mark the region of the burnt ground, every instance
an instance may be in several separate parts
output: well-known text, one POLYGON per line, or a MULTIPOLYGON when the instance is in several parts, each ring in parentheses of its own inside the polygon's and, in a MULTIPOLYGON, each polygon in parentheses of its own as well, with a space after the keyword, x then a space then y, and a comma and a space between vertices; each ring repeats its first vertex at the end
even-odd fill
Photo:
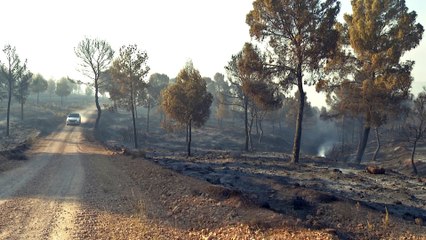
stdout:
MULTIPOLYGON (((242 151, 241 127, 236 124, 220 129, 212 122, 203 128, 195 130, 193 134, 193 156, 186 158, 184 133, 178 131, 171 133, 158 128, 159 120, 152 120, 149 133, 144 129, 145 121, 142 117, 139 121, 139 138, 142 144, 141 150, 130 150, 135 158, 145 159, 181 174, 205 181, 237 192, 261 208, 268 209, 288 217, 296 222, 313 229, 336 229, 338 235, 341 239, 378 238, 399 238, 410 232, 421 239, 426 238, 426 228, 423 223, 426 219, 426 162, 418 161, 419 176, 410 175, 410 166, 406 164, 410 149, 403 144, 385 146, 379 162, 364 162, 360 165, 342 161, 336 161, 307 154, 303 155, 300 164, 292 164, 288 154, 291 144, 279 135, 264 136, 264 144, 257 144, 256 151, 247 153, 242 151), (371 175, 365 171, 365 167, 372 164, 386 168, 386 174, 371 175)), ((104 114, 103 123, 107 131, 103 131, 101 138, 106 145, 118 151, 123 148, 131 148, 131 130, 126 113, 109 113, 104 114)), ((418 155, 421 159, 424 153, 419 150, 418 155)), ((375 147, 374 143, 370 142, 371 148, 375 147)))

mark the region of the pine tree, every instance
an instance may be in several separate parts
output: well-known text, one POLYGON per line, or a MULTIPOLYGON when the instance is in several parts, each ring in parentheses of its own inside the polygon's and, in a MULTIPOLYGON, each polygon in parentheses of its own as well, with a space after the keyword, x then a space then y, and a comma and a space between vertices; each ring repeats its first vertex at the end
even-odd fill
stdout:
MULTIPOLYGON (((411 73, 414 62, 410 61, 401 62, 401 57, 408 51, 416 47, 422 38, 423 26, 415 22, 417 16, 414 11, 409 12, 405 5, 405 1, 397 0, 382 1, 378 0, 366 1, 353 1, 352 6, 353 13, 344 16, 346 24, 339 27, 341 34, 339 52, 333 60, 329 62, 328 70, 337 74, 321 83, 319 88, 331 93, 340 88, 344 88, 347 93, 346 99, 342 99, 342 106, 345 110, 362 116, 364 123, 363 133, 358 146, 356 161, 361 163, 365 150, 371 128, 376 129, 376 134, 380 126, 385 124, 390 114, 401 111, 401 103, 408 99, 412 81, 411 73)), ((378 150, 380 147, 380 142, 378 142, 378 150)))
POLYGON ((119 51, 119 56, 114 60, 110 70, 113 82, 115 82, 119 90, 119 94, 118 102, 120 106, 124 107, 132 113, 134 143, 134 147, 138 149, 138 144, 135 112, 138 95, 145 90, 147 85, 144 79, 147 75, 150 69, 147 65, 148 56, 145 51, 138 50, 137 45, 131 45, 127 46, 122 46, 119 51))
POLYGON ((194 68, 192 62, 188 62, 185 67, 181 70, 176 78, 176 83, 170 85, 162 91, 162 100, 161 105, 166 114, 181 124, 186 125, 187 147, 187 155, 191 157, 192 126, 201 127, 208 120, 213 97, 211 93, 207 92, 206 82, 201 76, 198 70, 194 68))
POLYGON ((266 65, 280 80, 281 85, 286 90, 296 87, 299 94, 299 101, 293 147, 293 154, 292 161, 296 164, 299 160, 302 132, 302 125, 306 94, 304 90, 304 86, 314 84, 316 79, 312 73, 311 79, 303 78, 306 72, 315 72, 321 68, 324 64, 326 59, 332 55, 336 47, 338 37, 338 33, 334 28, 336 21, 336 17, 340 9, 340 6, 337 0, 328 0, 324 1, 316 0, 256 0, 253 4, 253 9, 247 16, 246 22, 250 27, 250 35, 268 46, 271 51, 266 65))

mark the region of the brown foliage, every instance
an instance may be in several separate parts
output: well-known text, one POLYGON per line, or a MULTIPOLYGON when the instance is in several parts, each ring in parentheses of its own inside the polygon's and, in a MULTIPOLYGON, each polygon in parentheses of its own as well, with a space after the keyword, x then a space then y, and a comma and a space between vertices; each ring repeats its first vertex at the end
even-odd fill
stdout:
POLYGON ((195 126, 201 126, 208 120, 210 112, 210 108, 213 96, 207 91, 205 82, 202 78, 198 70, 196 70, 193 66, 191 62, 181 70, 176 79, 176 83, 169 86, 162 91, 162 106, 167 115, 179 122, 186 125, 191 120, 195 126))

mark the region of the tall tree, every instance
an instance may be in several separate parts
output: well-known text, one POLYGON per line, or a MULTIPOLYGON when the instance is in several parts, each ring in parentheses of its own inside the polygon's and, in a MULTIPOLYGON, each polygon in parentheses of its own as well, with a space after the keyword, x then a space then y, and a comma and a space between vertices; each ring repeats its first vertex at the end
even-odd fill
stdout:
POLYGON ((286 90, 296 86, 299 93, 299 101, 293 147, 292 162, 297 163, 299 159, 302 134, 302 125, 305 100, 304 84, 310 85, 315 83, 316 78, 314 73, 324 65, 326 59, 332 55, 336 47, 336 43, 338 38, 338 33, 334 28, 336 21, 336 17, 340 10, 340 3, 336 0, 254 0, 252 9, 247 16, 246 21, 250 28, 250 35, 268 45, 270 54, 268 60, 265 64, 276 76, 280 77, 280 82, 283 88, 286 90), (312 72, 310 79, 304 78, 304 72, 312 72))
POLYGON ((21 120, 24 120, 24 105, 29 95, 29 88, 32 81, 32 78, 33 74, 29 71, 25 69, 23 69, 23 71, 20 75, 16 82, 16 87, 14 93, 16 99, 17 99, 21 106, 21 120))
POLYGON ((119 51, 119 56, 114 60, 110 70, 113 81, 117 83, 120 90, 120 95, 119 104, 124 107, 132 113, 133 130, 134 140, 134 147, 138 149, 138 144, 135 112, 138 94, 146 88, 146 83, 144 79, 147 75, 150 69, 147 65, 148 56, 145 51, 138 50, 137 45, 131 45, 127 46, 122 46, 119 51))
POLYGON ((6 136, 9 136, 10 116, 10 110, 13 92, 16 82, 22 75, 22 74, 26 69, 26 60, 23 64, 16 52, 16 48, 10 45, 6 45, 3 49, 3 53, 4 53, 6 58, 6 62, 1 64, 0 69, 6 80, 8 101, 7 103, 6 126, 6 136))
MULTIPOLYGON (((100 80, 98 80, 102 82, 102 85, 100 85, 99 92, 102 94, 108 93, 109 97, 109 98, 113 103, 113 110, 116 111, 118 110, 118 102, 121 97, 120 90, 117 82, 112 80, 113 79, 111 75, 110 69, 107 70, 101 73, 100 80)), ((93 87, 93 84, 89 84, 88 87, 93 87)))
POLYGON ((413 11, 409 12, 403 0, 395 0, 383 1, 375 0, 373 1, 352 1, 352 13, 344 16, 346 24, 341 27, 342 37, 340 51, 329 65, 331 70, 336 70, 342 78, 328 78, 326 89, 332 90, 331 86, 340 86, 346 88, 347 96, 345 107, 351 112, 361 114, 364 122, 363 131, 358 146, 356 157, 358 164, 362 161, 371 128, 377 129, 386 122, 388 115, 400 111, 401 104, 410 96, 409 92, 412 81, 411 73, 414 62, 410 61, 401 62, 401 57, 408 51, 416 47, 420 42, 424 30, 422 25, 416 23, 417 14, 413 11))
MULTIPOLYGON (((0 70, 0 101, 4 100, 7 96, 7 90, 6 92, 7 86, 7 80, 6 76, 4 72, 0 70)), ((2 63, 0 60, 0 68, 2 64, 2 63)))
POLYGON ((51 99, 53 94, 55 94, 56 88, 56 84, 55 80, 51 79, 49 81, 48 79, 48 84, 47 91, 49 95, 50 101, 51 99))
POLYGON ((413 173, 416 174, 418 173, 416 165, 414 160, 417 146, 418 142, 423 139, 426 132, 426 88, 424 87, 422 92, 420 92, 415 100, 414 100, 412 108, 409 113, 409 117, 405 128, 408 135, 409 140, 412 144, 411 158, 411 164, 413 169, 413 173))
POLYGON ((176 78, 176 83, 170 85, 162 91, 162 106, 167 115, 174 119, 178 122, 186 126, 187 146, 187 155, 191 157, 192 126, 201 127, 208 120, 210 112, 210 107, 212 103, 212 93, 207 92, 206 83, 201 76, 198 70, 194 68, 192 62, 188 62, 185 67, 181 70, 176 78))
POLYGON ((155 73, 150 76, 147 87, 146 92, 145 104, 144 104, 147 108, 147 132, 149 132, 150 114, 151 109, 156 106, 161 102, 161 92, 169 83, 169 77, 165 74, 155 73))
POLYGON ((225 81, 225 76, 221 73, 216 73, 214 76, 214 90, 212 93, 214 96, 215 101, 214 102, 216 110, 215 112, 215 116, 218 121, 219 126, 221 126, 224 118, 227 117, 228 113, 228 108, 226 104, 227 100, 227 96, 231 95, 230 94, 230 89, 229 82, 225 81))
POLYGON ((32 92, 36 93, 37 95, 37 106, 39 103, 39 94, 46 91, 48 87, 48 81, 44 79, 44 77, 40 74, 36 74, 33 79, 33 80, 31 84, 31 88, 32 92))
POLYGON ((252 148, 251 133, 253 122, 259 115, 262 110, 269 110, 281 104, 281 103, 276 86, 266 74, 263 64, 265 60, 263 55, 258 48, 249 43, 245 43, 243 49, 236 55, 232 56, 231 60, 225 68, 228 73, 229 79, 234 88, 234 98, 239 101, 233 103, 243 108, 244 116, 245 146, 245 150, 248 151, 252 148))
POLYGON ((77 57, 81 59, 82 63, 81 64, 82 69, 81 70, 84 75, 92 79, 94 83, 95 93, 95 102, 97 110, 97 116, 95 124, 95 131, 98 128, 101 116, 101 107, 99 103, 99 89, 102 84, 100 80, 101 73, 108 69, 113 57, 114 52, 109 44, 103 40, 86 38, 82 40, 74 50, 77 57))
POLYGON ((94 92, 92 88, 93 87, 87 86, 86 85, 85 91, 85 95, 88 96, 92 96, 94 92))
POLYGON ((245 92, 244 94, 243 87, 244 83, 247 79, 243 75, 238 66, 238 64, 242 58, 242 50, 237 54, 232 56, 228 64, 225 68, 227 72, 229 80, 231 84, 231 89, 230 93, 231 93, 228 97, 223 99, 225 101, 227 105, 233 105, 238 107, 243 110, 244 118, 244 132, 245 138, 244 151, 250 151, 251 141, 249 123, 249 112, 253 112, 254 105, 251 103, 249 98, 245 92))
POLYGON ((67 77, 68 81, 69 84, 72 90, 71 93, 74 94, 79 95, 81 90, 81 85, 83 85, 82 81, 78 80, 70 79, 72 78, 67 77))
POLYGON ((61 106, 63 106, 63 97, 69 96, 70 95, 72 91, 72 87, 70 83, 68 78, 63 77, 57 82, 56 87, 56 92, 55 90, 56 95, 60 96, 61 98, 61 106))
POLYGON ((380 1, 376 0, 374 1, 352 1, 353 15, 345 15, 345 20, 348 26, 350 44, 354 51, 356 59, 360 62, 359 74, 361 77, 361 93, 365 101, 361 101, 361 108, 365 115, 364 118, 365 124, 363 134, 358 149, 356 161, 360 162, 363 156, 371 127, 382 117, 383 113, 380 109, 389 109, 408 98, 412 80, 411 75, 412 66, 415 65, 413 61, 401 62, 401 58, 405 52, 414 48, 419 44, 424 30, 421 24, 416 24, 417 13, 413 12, 409 12, 404 1, 400 0, 380 1), (383 103, 377 106, 376 102, 383 103))

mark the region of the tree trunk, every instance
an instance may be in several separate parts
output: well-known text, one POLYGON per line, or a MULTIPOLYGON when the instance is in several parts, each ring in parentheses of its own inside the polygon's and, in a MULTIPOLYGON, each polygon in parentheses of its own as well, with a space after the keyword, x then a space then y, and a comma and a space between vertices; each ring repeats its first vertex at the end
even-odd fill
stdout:
POLYGON ((37 105, 39 105, 39 92, 37 92, 37 105))
POLYGON ((252 133, 252 128, 254 121, 254 117, 252 113, 251 116, 251 117, 248 130, 249 144, 249 150, 252 151, 253 151, 252 133))
POLYGON ((345 122, 345 117, 343 114, 342 119, 342 131, 341 129, 342 133, 341 146, 341 154, 342 158, 344 157, 344 153, 345 141, 345 128, 344 124, 345 122))
POLYGON ((135 101, 135 96, 134 87, 132 79, 131 78, 130 85, 130 102, 131 106, 130 106, 132 114, 133 128, 134 146, 136 150, 138 147, 137 131, 136 127, 137 111, 135 101))
POLYGON ((138 144, 137 133, 136 124, 135 111, 133 106, 134 106, 132 102, 132 114, 133 128, 134 142, 134 146, 136 150, 138 148, 138 144))
POLYGON ((244 99, 244 112, 245 130, 245 151, 249 151, 249 137, 248 120, 248 100, 245 96, 244 99))
POLYGON ((148 102, 147 115, 147 125, 146 130, 147 134, 149 132, 149 128, 150 114, 151 106, 150 102, 148 102))
POLYGON ((61 96, 61 108, 63 105, 63 96, 61 96))
POLYGON ((189 138, 189 124, 186 124, 185 128, 186 132, 185 130, 186 136, 185 143, 188 144, 189 138))
POLYGON ((373 159, 371 160, 375 161, 377 160, 377 156, 381 147, 381 145, 379 133, 379 128, 377 127, 375 127, 375 131, 377 143, 377 147, 373 156, 373 159))
POLYGON ((355 142, 355 135, 356 121, 353 120, 353 117, 352 120, 352 131, 351 144, 353 145, 355 142))
POLYGON ((99 126, 101 115, 101 111, 102 113, 101 107, 99 103, 99 91, 98 78, 99 77, 95 78, 95 102, 97 110, 97 116, 94 129, 97 131, 99 126))
POLYGON ((191 130, 192 130, 191 128, 192 120, 190 120, 188 126, 188 136, 187 151, 187 156, 190 157, 191 155, 191 145, 192 137, 191 130))
POLYGON ((259 136, 259 128, 258 117, 256 114, 255 121, 256 131, 256 135, 259 136))
POLYGON ((356 158, 356 162, 359 164, 361 163, 366 147, 368 141, 370 129, 371 129, 370 126, 365 126, 364 128, 362 137, 360 139, 357 152, 356 158))
POLYGON ((413 172, 416 176, 418 173, 414 160, 416 150, 417 140, 418 139, 414 140, 413 147, 411 155, 411 163, 413 170, 413 172))
POLYGON ((22 100, 21 102, 21 121, 25 120, 24 119, 24 104, 22 100))
POLYGON ((259 120, 258 125, 259 123, 259 128, 260 132, 258 141, 260 142, 258 143, 262 143, 262 140, 264 132, 262 126, 262 120, 259 120))
MULTIPOLYGON (((10 110, 12 95, 12 80, 9 79, 8 82, 9 83, 8 90, 8 98, 7 109, 7 113, 6 130, 6 134, 7 138, 9 135, 10 119, 10 110)), ((11 76, 11 73, 10 74, 11 76)))
POLYGON ((115 112, 118 112, 118 108, 117 101, 115 100, 113 100, 113 103, 114 107, 113 107, 115 112))
POLYGON ((272 122, 272 131, 274 134, 275 130, 275 119, 273 119, 272 122))
POLYGON ((305 98, 305 93, 303 89, 303 85, 302 72, 301 65, 299 64, 297 72, 298 89, 299 93, 299 103, 297 116, 295 134, 294 136, 292 160, 293 163, 297 163, 299 162, 302 133, 302 126, 304 110, 305 98))

